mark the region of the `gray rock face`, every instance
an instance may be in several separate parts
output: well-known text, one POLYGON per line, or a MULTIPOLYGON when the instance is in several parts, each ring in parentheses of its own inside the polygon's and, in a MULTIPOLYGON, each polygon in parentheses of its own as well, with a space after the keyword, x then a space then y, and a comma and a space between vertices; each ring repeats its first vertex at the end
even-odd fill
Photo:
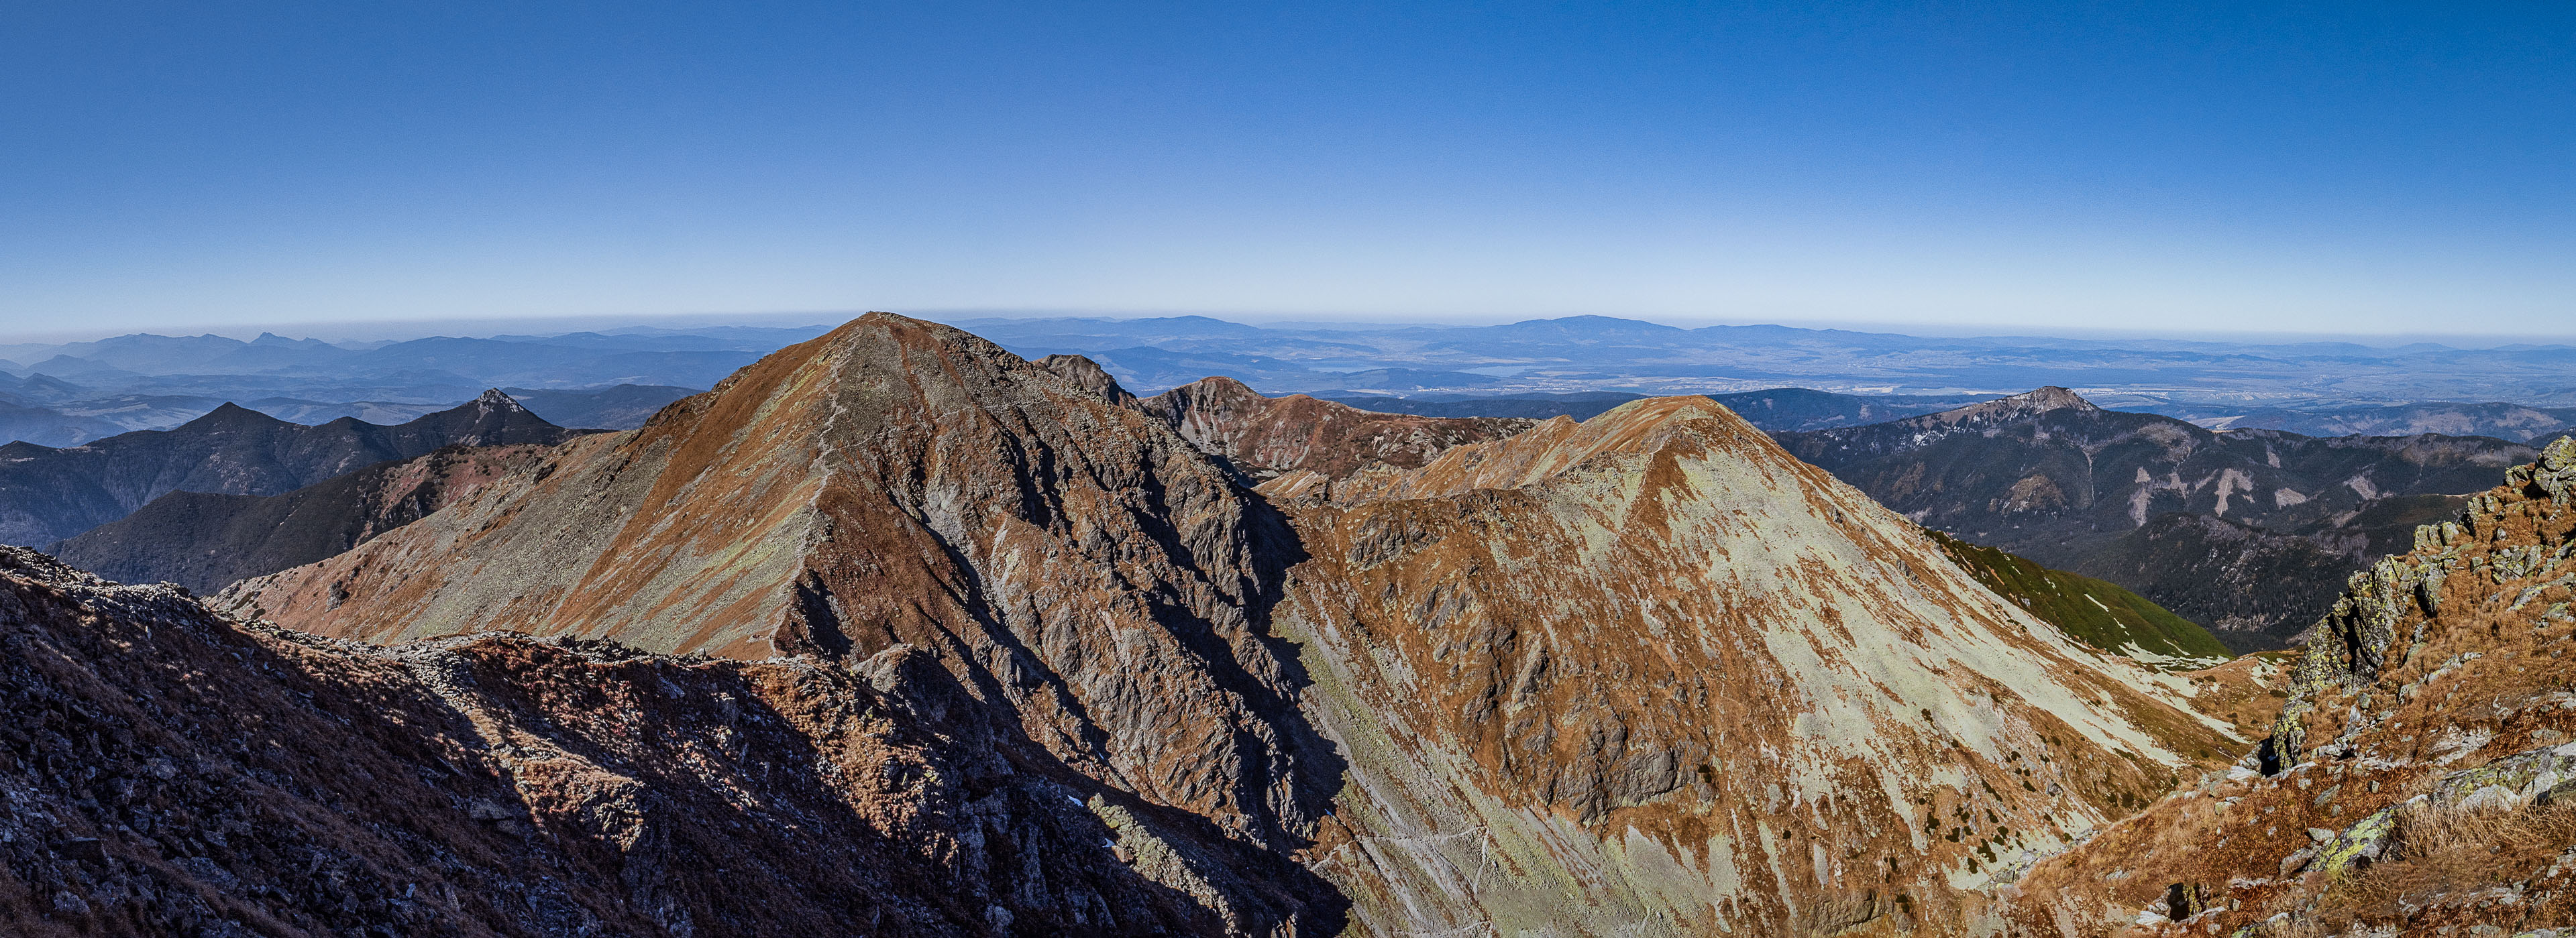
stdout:
POLYGON ((2576 437, 2563 437, 2546 446, 2532 466, 2517 468, 2508 478, 2508 484, 2526 484, 2535 487, 2559 504, 2565 504, 2576 497, 2576 437))

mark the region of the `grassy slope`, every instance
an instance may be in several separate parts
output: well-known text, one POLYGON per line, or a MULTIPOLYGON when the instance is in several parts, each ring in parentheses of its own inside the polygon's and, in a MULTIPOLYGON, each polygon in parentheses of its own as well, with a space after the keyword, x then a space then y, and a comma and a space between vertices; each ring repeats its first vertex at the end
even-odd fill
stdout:
POLYGON ((1952 559, 1990 589, 2015 602, 2079 640, 2114 653, 2126 654, 2132 645, 2153 655, 2192 660, 2175 664, 2185 667, 2202 667, 2232 658, 2231 651, 2207 630, 2116 584, 2073 573, 2049 569, 2003 550, 1972 544, 1937 531, 1927 531, 1952 559))

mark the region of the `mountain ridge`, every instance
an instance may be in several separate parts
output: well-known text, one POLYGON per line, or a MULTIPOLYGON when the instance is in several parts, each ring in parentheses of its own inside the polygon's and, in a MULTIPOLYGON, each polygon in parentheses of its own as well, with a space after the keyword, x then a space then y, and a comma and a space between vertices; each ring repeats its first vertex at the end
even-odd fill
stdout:
MULTIPOLYGON (((1661 921, 1767 929, 1987 917, 1994 909, 1971 889, 2139 803, 2181 770, 2228 759, 2247 742, 2189 709, 2174 682, 2088 650, 1986 590, 1907 524, 1706 399, 1661 399, 1444 449, 1419 466, 1368 465, 1340 479, 1298 468, 1263 484, 1325 478, 1332 498, 1252 492, 1191 440, 1072 361, 1027 362, 967 333, 888 314, 872 314, 753 365, 633 431, 577 438, 534 466, 336 558, 234 585, 218 603, 291 626, 397 644, 491 627, 751 660, 783 655, 849 662, 902 653, 972 692, 953 705, 988 717, 1014 752, 1116 789, 1191 836, 1293 859, 1318 878, 1275 914, 1308 923, 1341 909, 1365 932, 1496 926, 1603 931, 1661 921), (1807 846, 1826 831, 1852 834, 1884 855, 1835 858, 1807 846), (1768 746, 1787 789, 1737 774, 1768 746), (1880 740, 1858 761, 1828 725, 1880 740)), ((1214 887, 1197 892, 1213 911, 1255 901, 1214 887)))
POLYGON ((2272 430, 2213 431, 2159 415, 2099 409, 2062 387, 1879 425, 1779 434, 1784 445, 1801 458, 1830 470, 1921 523, 2061 569, 2111 580, 2209 628, 2239 652, 2281 647, 2305 624, 2304 610, 2330 600, 2344 575, 2364 564, 2371 545, 2403 537, 2417 521, 2409 502, 2481 490, 2533 449, 2503 440, 2439 436, 2314 438, 2272 430), (2238 544, 2244 563, 2169 580, 2160 571, 2194 569, 2216 544, 2238 544), (2199 584, 2239 578, 2256 568, 2277 570, 2291 579, 2261 584, 2262 591, 2207 592, 2199 584))
POLYGON ((345 417, 315 426, 293 424, 230 403, 169 431, 136 431, 60 449, 19 442, 0 445, 0 542, 52 544, 124 516, 168 492, 184 490, 223 494, 274 495, 380 462, 417 457, 444 446, 558 442, 573 434, 535 416, 495 389, 470 403, 388 427, 345 417))

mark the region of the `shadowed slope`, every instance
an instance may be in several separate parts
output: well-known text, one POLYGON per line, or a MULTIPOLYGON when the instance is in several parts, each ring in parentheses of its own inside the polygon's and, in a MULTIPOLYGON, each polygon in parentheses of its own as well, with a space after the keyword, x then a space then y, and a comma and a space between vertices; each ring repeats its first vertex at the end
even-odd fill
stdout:
POLYGON ((2215 666, 2233 657, 2222 643, 2204 629, 2115 584, 2074 573, 2050 569, 2008 552, 1963 541, 1928 528, 1926 533, 1954 561, 1986 587, 2087 644, 2159 668, 2185 670, 2215 666))
POLYGON ((279 494, 380 462, 413 458, 449 445, 553 444, 574 433, 541 420, 498 391, 490 391, 474 402, 389 427, 346 418, 315 426, 292 424, 230 403, 172 430, 126 433, 62 450, 16 442, 0 447, 0 543, 50 545, 121 517, 172 491, 251 495, 279 494))
POLYGON ((503 475, 538 462, 548 450, 539 446, 459 447, 445 448, 418 459, 383 463, 282 494, 264 496, 173 491, 125 517, 53 546, 52 551, 66 563, 124 582, 174 582, 199 592, 213 593, 236 581, 326 559, 425 516, 503 475))
POLYGON ((983 935, 1214 933, 1229 924, 1200 897, 1165 883, 1197 847, 1154 841, 1146 804, 1047 762, 1009 726, 981 721, 970 697, 924 656, 893 654, 854 673, 808 661, 748 662, 653 657, 606 644, 486 634, 383 649, 225 620, 173 590, 109 585, 17 547, 0 551, 0 693, 14 719, 0 738, 0 781, 12 808, 0 814, 0 932, 15 936, 320 935, 560 936, 983 935))

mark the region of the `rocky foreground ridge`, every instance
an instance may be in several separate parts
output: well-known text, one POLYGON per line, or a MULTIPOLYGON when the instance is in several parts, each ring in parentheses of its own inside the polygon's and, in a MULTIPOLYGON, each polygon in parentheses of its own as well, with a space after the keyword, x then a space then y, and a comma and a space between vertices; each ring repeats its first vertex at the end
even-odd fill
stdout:
POLYGON ((1152 804, 999 743, 969 694, 917 649, 897 648, 845 667, 805 658, 763 662, 652 656, 611 644, 488 633, 381 649, 227 619, 171 587, 117 587, 20 548, 0 548, 0 687, 13 718, 0 736, 0 921, 10 935, 411 935, 1160 934, 1267 933, 1292 916, 1325 933, 1338 918, 1304 871, 1211 833, 1193 818, 1174 828, 1152 804))
POLYGON ((2212 774, 2034 870, 2022 883, 2016 924, 2030 934, 2311 935, 2512 935, 2576 925, 2576 735, 2576 527, 2576 441, 2560 440, 2469 503, 2458 519, 2417 529, 2414 548, 2359 573, 2316 626, 2294 669, 2289 700, 2263 747, 2230 772, 2212 774))

